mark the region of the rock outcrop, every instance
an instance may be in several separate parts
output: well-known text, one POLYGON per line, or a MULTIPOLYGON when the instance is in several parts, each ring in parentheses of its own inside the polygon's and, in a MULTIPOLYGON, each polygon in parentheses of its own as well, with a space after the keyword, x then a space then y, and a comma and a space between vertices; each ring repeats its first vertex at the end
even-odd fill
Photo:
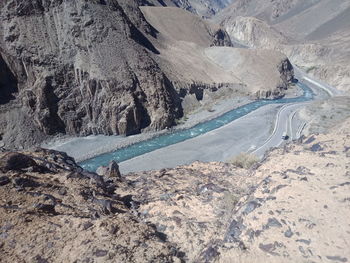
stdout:
POLYGON ((226 30, 230 37, 249 47, 270 49, 274 49, 277 45, 288 44, 288 39, 282 33, 270 26, 264 21, 258 19, 254 17, 243 17, 240 16, 232 18, 227 18, 221 22, 225 27, 226 30))
POLYGON ((306 261, 348 262, 350 255, 347 245, 350 229, 347 219, 350 213, 349 206, 349 159, 350 155, 349 140, 349 131, 350 119, 327 134, 313 135, 279 149, 274 149, 266 155, 262 163, 254 165, 249 169, 240 169, 233 164, 213 163, 196 163, 186 166, 151 172, 130 173, 127 177, 128 184, 119 187, 116 191, 121 194, 131 193, 138 206, 137 211, 144 220, 154 223, 158 230, 164 232, 170 241, 179 244, 180 248, 186 255, 185 261, 192 262, 300 262, 306 261))
POLYGON ((304 137, 297 142, 269 152, 261 163, 254 164, 248 169, 239 168, 236 164, 195 162, 191 165, 157 171, 134 173, 119 177, 109 177, 111 171, 116 171, 115 162, 100 175, 85 171, 71 158, 63 153, 50 150, 38 149, 32 152, 13 152, 0 154, 0 242, 1 261, 14 262, 28 260, 35 262, 228 262, 236 261, 247 262, 300 262, 305 261, 348 262, 350 255, 347 246, 350 230, 347 219, 350 215, 349 204, 349 153, 349 119, 329 133, 304 137))
POLYGON ((41 149, 31 152, 1 154, 0 171, 0 242, 1 262, 17 262, 21 261, 40 262, 180 262, 185 255, 174 245, 169 243, 164 234, 156 230, 155 226, 142 222, 135 212, 131 204, 130 196, 119 196, 114 193, 119 184, 114 179, 83 171, 72 159, 63 153, 41 149))

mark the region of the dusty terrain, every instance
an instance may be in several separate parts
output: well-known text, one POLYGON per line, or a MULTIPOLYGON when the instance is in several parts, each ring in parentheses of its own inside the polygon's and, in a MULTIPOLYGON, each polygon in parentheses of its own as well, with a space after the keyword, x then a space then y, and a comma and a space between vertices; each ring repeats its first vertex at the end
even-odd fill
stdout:
POLYGON ((349 195, 350 119, 327 134, 313 135, 280 149, 276 149, 267 154, 263 162, 248 169, 241 169, 234 164, 197 162, 187 166, 150 172, 133 173, 120 177, 113 163, 109 169, 102 169, 103 176, 82 171, 73 160, 64 154, 52 151, 40 150, 22 155, 17 153, 5 153, 1 154, 0 207, 0 251, 4 262, 27 260, 34 262, 62 262, 66 260, 80 262, 182 262, 305 262, 348 262, 350 255, 348 240, 350 234, 349 215, 349 195))
POLYGON ((310 104, 306 107, 298 112, 299 118, 307 123, 303 131, 303 135, 308 136, 314 133, 323 133, 342 122, 349 118, 350 114, 350 97, 343 96, 345 97, 336 97, 329 99, 317 102, 310 104))
POLYGON ((204 18, 207 18, 212 16, 230 4, 233 0, 148 0, 143 2, 144 5, 159 6, 178 7, 204 18))
POLYGON ((159 33, 157 38, 151 41, 161 54, 156 59, 160 66, 167 74, 179 92, 186 95, 181 104, 186 115, 193 108, 199 108, 202 102, 203 93, 212 94, 219 90, 227 97, 233 97, 252 95, 256 97, 276 98, 284 95, 293 76, 293 69, 288 59, 279 52, 255 50, 248 50, 232 48, 230 39, 225 31, 218 26, 181 9, 172 7, 142 7, 141 9, 146 19, 159 33))
MULTIPOLYGON (((304 139, 298 144, 292 144, 280 149, 275 150, 268 154, 262 164, 250 170, 238 169, 231 165, 220 163, 195 163, 189 166, 149 173, 128 174, 127 178, 132 185, 135 200, 140 202, 139 212, 148 220, 157 225, 158 229, 164 231, 171 241, 181 245, 182 250, 186 252, 188 262, 209 262, 213 261, 224 262, 330 262, 334 261, 347 262, 350 255, 349 243, 350 227, 347 220, 350 212, 348 203, 349 183, 349 130, 350 120, 330 134, 309 137, 304 139), (338 211, 342 211, 340 216, 338 211)), ((123 192, 130 191, 127 187, 123 192)))
POLYGON ((112 173, 115 177, 104 177, 86 172, 76 165, 73 159, 62 153, 38 149, 37 151, 29 153, 5 153, 0 155, 0 249, 1 255, 0 262, 92 262, 179 262, 183 254, 176 246, 166 241, 164 235, 156 230, 154 226, 144 222, 137 216, 132 208, 130 196, 120 196, 113 193, 121 179, 112 173))

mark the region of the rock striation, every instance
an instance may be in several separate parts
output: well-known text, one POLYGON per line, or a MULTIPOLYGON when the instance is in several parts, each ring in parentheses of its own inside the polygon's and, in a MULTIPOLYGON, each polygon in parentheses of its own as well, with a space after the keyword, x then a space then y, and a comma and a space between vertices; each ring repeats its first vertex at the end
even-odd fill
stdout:
POLYGON ((148 1, 143 1, 142 5, 159 6, 173 6, 178 7, 204 18, 208 18, 214 15, 227 6, 233 1, 231 0, 146 0, 148 1))

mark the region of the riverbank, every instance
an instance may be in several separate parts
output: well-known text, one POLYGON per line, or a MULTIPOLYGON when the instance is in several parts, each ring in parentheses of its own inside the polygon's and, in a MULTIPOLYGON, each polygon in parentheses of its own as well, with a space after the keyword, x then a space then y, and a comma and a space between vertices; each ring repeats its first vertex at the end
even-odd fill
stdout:
POLYGON ((55 150, 65 152, 69 155, 75 158, 78 163, 105 153, 111 152, 135 143, 143 141, 177 130, 187 129, 193 127, 198 124, 214 119, 232 110, 248 103, 252 102, 252 99, 245 97, 237 97, 237 98, 222 100, 212 106, 209 111, 206 109, 198 110, 180 120, 178 125, 168 130, 164 130, 156 132, 151 132, 143 133, 131 136, 116 136, 94 135, 83 137, 62 136, 43 143, 41 147, 55 150))
MULTIPOLYGON (((117 150, 133 144, 166 134, 171 134, 175 131, 188 129, 198 124, 207 122, 248 103, 253 101, 247 97, 241 98, 228 99, 220 101, 208 110, 202 110, 187 116, 183 120, 184 122, 170 130, 166 130, 152 133, 145 133, 133 136, 91 136, 80 138, 60 138, 42 146, 44 147, 66 152, 75 158, 79 162, 90 159, 105 153, 113 152, 117 150)), ((216 152, 211 149, 218 145, 211 146, 212 138, 206 138, 205 134, 200 136, 202 140, 199 145, 207 145, 208 149, 204 151, 210 154, 200 154, 197 159, 196 154, 185 153, 180 159, 173 157, 171 162, 167 161, 169 166, 162 167, 154 166, 155 160, 150 160, 149 165, 144 169, 150 169, 170 167, 191 162, 196 160, 207 161, 217 160, 218 161, 224 161, 241 152, 250 150, 250 149, 258 146, 260 141, 264 141, 271 133, 273 129, 274 118, 280 106, 276 105, 267 108, 269 112, 262 111, 251 115, 250 121, 253 125, 252 127, 243 121, 244 125, 233 128, 238 131, 239 137, 243 137, 247 136, 248 140, 252 142, 250 148, 246 148, 246 144, 244 140, 236 138, 234 142, 230 147, 235 150, 228 150, 225 155, 216 152), (238 141, 243 144, 238 148, 237 144, 238 141)), ((291 98, 298 97, 302 94, 302 90, 294 86, 287 93, 286 98, 291 98)), ((226 134, 218 144, 225 148, 225 140, 226 134)), ((132 169, 125 169, 125 171, 139 171, 138 166, 134 167, 132 164, 132 169)), ((197 145, 193 145, 191 149, 195 149, 197 145)), ((182 144, 179 146, 186 149, 182 144)), ((182 152, 179 148, 177 152, 182 152)), ((109 158, 113 159, 114 155, 109 158)), ((93 171, 95 168, 90 167, 93 171)), ((187 146, 192 144, 189 142, 187 146)))

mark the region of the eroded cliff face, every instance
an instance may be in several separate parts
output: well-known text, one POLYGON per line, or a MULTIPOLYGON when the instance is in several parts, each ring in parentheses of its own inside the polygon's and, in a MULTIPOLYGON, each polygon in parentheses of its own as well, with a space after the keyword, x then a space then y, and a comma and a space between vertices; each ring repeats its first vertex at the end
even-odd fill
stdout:
POLYGON ((141 4, 143 5, 168 6, 175 6, 183 9, 190 12, 198 15, 205 18, 208 18, 212 16, 227 6, 233 1, 231 0, 140 0, 141 4))
POLYGON ((36 140, 32 139, 38 134, 52 135, 58 133, 66 133, 72 135, 85 135, 94 133, 107 134, 129 134, 136 133, 143 129, 161 129, 173 124, 174 120, 181 112, 177 95, 172 85, 150 56, 158 52, 148 40, 147 36, 155 36, 155 31, 146 21, 134 1, 43 1, 7 1, 1 2, 0 54, 1 80, 0 84, 1 100, 1 133, 8 147, 28 147, 43 137, 38 135, 36 140), (17 115, 22 119, 30 119, 30 125, 23 126, 23 122, 18 120, 17 115), (9 133, 20 133, 19 138, 10 138, 9 133))

